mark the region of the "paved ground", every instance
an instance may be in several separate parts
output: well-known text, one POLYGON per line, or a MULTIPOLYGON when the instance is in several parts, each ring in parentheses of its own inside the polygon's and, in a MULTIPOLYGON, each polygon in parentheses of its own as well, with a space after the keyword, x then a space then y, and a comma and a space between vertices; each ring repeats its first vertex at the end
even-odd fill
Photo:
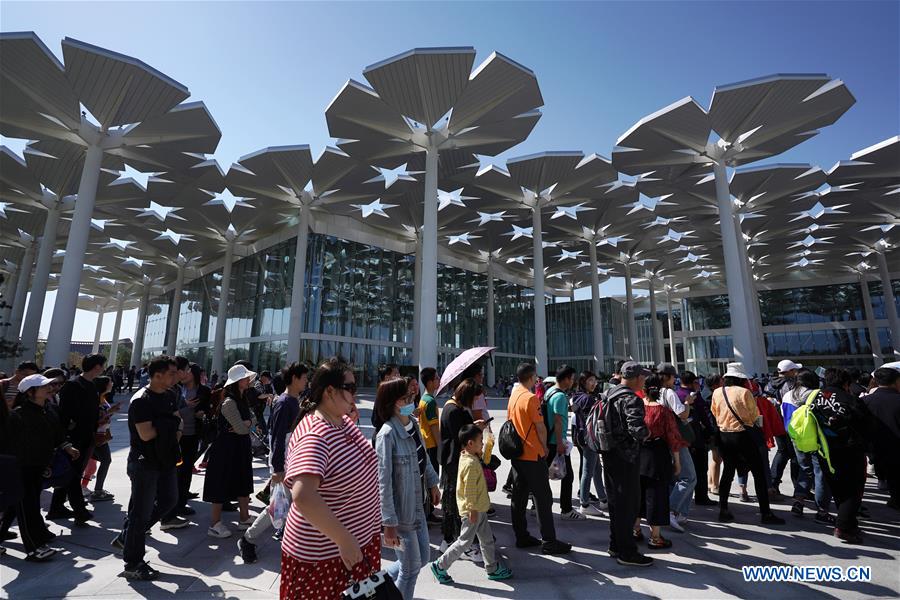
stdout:
MULTIPOLYGON (((837 598, 841 599, 900 597, 900 515, 884 507, 884 496, 870 486, 865 499, 874 519, 865 524, 867 546, 844 546, 830 536, 830 530, 813 522, 811 517, 792 518, 783 502, 774 506, 789 522, 781 528, 760 528, 753 505, 733 504, 738 523, 723 526, 715 521, 715 509, 695 507, 687 534, 665 533, 675 542, 671 551, 654 553, 656 564, 649 569, 625 569, 606 556, 609 523, 603 517, 575 524, 556 521, 559 538, 574 543, 575 551, 567 558, 549 557, 515 550, 509 521, 509 501, 501 491, 491 495, 498 512, 492 523, 500 550, 514 571, 514 579, 492 583, 474 563, 459 562, 450 569, 457 583, 452 587, 437 585, 427 571, 420 575, 415 597, 451 599, 488 598, 546 599, 631 598, 837 598), (744 583, 740 569, 742 565, 869 565, 873 580, 867 583, 744 583)), ((72 597, 113 598, 162 598, 176 595, 180 598, 276 598, 278 593, 279 546, 269 539, 259 549, 260 562, 244 566, 236 552, 236 538, 221 540, 206 537, 208 505, 194 501, 196 526, 165 534, 156 527, 148 539, 148 561, 163 573, 161 581, 132 583, 117 577, 123 564, 108 545, 120 526, 129 494, 125 466, 128 428, 122 418, 114 424, 113 463, 106 488, 116 495, 116 500, 95 506, 95 523, 73 531, 65 521, 51 527, 61 534, 55 545, 64 551, 47 564, 26 563, 19 541, 7 543, 8 553, 0 559, 0 597, 18 599, 72 597)), ((362 395, 363 421, 368 422, 371 395, 362 395)), ((259 462, 255 472, 259 487, 265 479, 265 470, 259 462)), ((502 399, 490 402, 497 416, 502 418, 502 399)), ((435 548, 440 541, 439 531, 433 528, 431 538, 435 548)), ((201 491, 203 480, 195 477, 193 491, 201 491)), ((507 469, 505 462, 498 477, 504 482, 507 469)), ((533 532, 537 531, 535 520, 530 517, 533 532)), ((385 550, 385 558, 392 558, 392 551, 385 550)), ((254 512, 262 507, 254 500, 254 512)))

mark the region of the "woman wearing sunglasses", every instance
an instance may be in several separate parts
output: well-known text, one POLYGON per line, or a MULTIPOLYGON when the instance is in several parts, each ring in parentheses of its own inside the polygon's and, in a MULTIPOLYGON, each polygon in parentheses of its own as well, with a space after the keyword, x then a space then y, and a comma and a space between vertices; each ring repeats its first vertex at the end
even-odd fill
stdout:
POLYGON ((428 458, 424 444, 419 434, 418 424, 413 415, 416 408, 416 389, 411 387, 407 381, 400 379, 381 383, 377 390, 374 409, 384 424, 377 434, 375 446, 379 464, 379 492, 381 507, 381 517, 386 545, 395 549, 398 560, 387 569, 406 600, 412 600, 419 569, 430 561, 429 537, 424 507, 426 489, 432 505, 438 505, 441 496, 438 486, 438 476, 428 458))
POLYGON ((283 483, 291 490, 292 501, 282 540, 282 563, 280 597, 284 599, 337 600, 347 587, 350 576, 357 581, 380 569, 380 541, 381 515, 378 497, 378 466, 375 451, 349 416, 355 405, 356 384, 354 375, 345 362, 333 357, 317 368, 310 384, 310 393, 300 406, 299 422, 289 442, 283 483))

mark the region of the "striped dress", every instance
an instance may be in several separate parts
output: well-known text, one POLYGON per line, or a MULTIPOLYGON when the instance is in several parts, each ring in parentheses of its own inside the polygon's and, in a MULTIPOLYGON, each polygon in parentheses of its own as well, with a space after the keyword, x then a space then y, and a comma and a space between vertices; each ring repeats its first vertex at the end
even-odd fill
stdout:
MULTIPOLYGON (((377 457, 371 445, 348 417, 343 417, 343 427, 337 428, 312 412, 303 419, 293 432, 288 447, 285 471, 285 484, 289 489, 300 475, 314 475, 320 478, 318 492, 335 516, 353 535, 364 551, 374 543, 377 548, 381 527, 381 518, 378 491, 377 457)), ((286 523, 282 543, 282 597, 316 598, 336 598, 346 586, 347 574, 342 565, 337 545, 312 525, 292 502, 286 523)), ((377 553, 370 559, 370 567, 377 570, 380 565, 377 553)))

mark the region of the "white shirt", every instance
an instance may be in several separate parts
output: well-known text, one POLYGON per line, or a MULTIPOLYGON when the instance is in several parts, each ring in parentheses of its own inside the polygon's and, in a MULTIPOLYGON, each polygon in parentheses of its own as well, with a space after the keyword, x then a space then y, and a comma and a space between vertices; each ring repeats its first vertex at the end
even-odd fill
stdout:
POLYGON ((682 414, 687 409, 673 389, 669 388, 663 388, 660 393, 659 403, 671 409, 675 413, 676 417, 682 414))

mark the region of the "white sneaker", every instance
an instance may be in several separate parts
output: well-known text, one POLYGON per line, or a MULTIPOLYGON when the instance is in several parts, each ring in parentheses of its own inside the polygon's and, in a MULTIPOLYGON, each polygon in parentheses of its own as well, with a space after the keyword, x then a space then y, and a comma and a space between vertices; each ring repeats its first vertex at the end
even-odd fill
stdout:
POLYGON ((603 499, 596 501, 594 504, 600 508, 603 509, 607 509, 608 507, 608 500, 604 499, 603 499))
POLYGON ((448 549, 449 545, 446 540, 443 540, 439 548, 439 551, 442 555, 448 549))
POLYGON ((603 516, 602 510, 596 506, 590 504, 581 507, 581 511, 582 515, 589 516, 603 516))
POLYGON ((676 531, 682 533, 685 531, 682 525, 674 514, 670 514, 670 527, 676 531))
POLYGON ((585 515, 573 508, 572 510, 566 513, 561 513, 561 519, 566 520, 577 521, 586 519, 585 515))
POLYGON ((676 518, 679 524, 683 525, 688 521, 688 517, 687 516, 683 514, 679 514, 676 518))
POLYGON ((230 537, 232 535, 232 531, 220 521, 215 524, 215 525, 208 528, 208 536, 222 539, 230 537))
POLYGON ((479 547, 473 547, 463 553, 460 557, 462 560, 466 560, 477 563, 479 562, 483 562, 482 554, 479 547))
POLYGON ((248 517, 247 519, 239 522, 237 528, 243 531, 248 529, 252 526, 255 521, 254 517, 248 517))

